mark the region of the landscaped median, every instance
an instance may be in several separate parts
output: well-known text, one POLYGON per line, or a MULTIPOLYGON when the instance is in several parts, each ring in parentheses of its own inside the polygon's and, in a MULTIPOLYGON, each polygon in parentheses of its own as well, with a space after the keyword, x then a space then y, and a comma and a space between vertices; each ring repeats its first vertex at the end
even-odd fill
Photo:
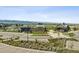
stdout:
MULTIPOLYGON (((42 42, 35 40, 37 41, 32 41, 18 40, 8 40, 0 39, 0 42, 3 43, 14 46, 18 47, 27 48, 33 49, 46 51, 57 52, 63 53, 63 52, 67 53, 65 52, 75 52, 77 51, 72 51, 65 48, 66 46, 66 40, 70 40, 72 39, 60 38, 56 38, 54 39, 48 39, 49 42, 42 42)), ((77 52, 79 52, 78 50, 77 52)))
POLYGON ((35 41, 29 41, 17 40, 10 40, 4 41, 3 39, 2 43, 3 43, 14 46, 25 48, 35 49, 39 50, 48 51, 54 51, 53 46, 48 43, 42 42, 38 42, 37 40, 35 41))
POLYGON ((73 33, 62 33, 65 35, 69 37, 74 37, 76 35, 73 33))

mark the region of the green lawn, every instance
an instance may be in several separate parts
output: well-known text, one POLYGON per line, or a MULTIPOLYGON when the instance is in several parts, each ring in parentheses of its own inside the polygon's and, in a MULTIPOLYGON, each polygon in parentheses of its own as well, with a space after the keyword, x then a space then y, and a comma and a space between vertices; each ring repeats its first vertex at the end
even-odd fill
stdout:
POLYGON ((34 36, 48 36, 47 32, 32 32, 31 34, 34 36))

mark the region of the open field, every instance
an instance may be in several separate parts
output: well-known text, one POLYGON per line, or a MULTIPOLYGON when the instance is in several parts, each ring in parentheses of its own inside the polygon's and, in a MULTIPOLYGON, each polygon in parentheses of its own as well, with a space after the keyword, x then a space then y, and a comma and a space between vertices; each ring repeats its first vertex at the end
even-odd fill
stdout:
POLYGON ((48 38, 49 40, 50 36, 33 36, 30 34, 25 33, 21 33, 9 32, 0 32, 0 38, 8 40, 12 39, 16 39, 18 36, 19 38, 17 39, 22 40, 26 40, 27 42, 27 40, 34 41, 37 39, 39 41, 48 42, 48 38))

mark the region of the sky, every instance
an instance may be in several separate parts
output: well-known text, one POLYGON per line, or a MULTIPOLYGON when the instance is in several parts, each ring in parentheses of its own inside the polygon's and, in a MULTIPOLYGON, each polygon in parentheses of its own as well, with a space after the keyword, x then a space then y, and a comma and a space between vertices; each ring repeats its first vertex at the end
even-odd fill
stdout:
POLYGON ((23 6, 25 7, 21 6, 22 7, 18 6, 5 6, 1 7, 0 5, 0 20, 17 20, 28 21, 43 22, 50 22, 61 23, 65 22, 63 23, 79 23, 79 6, 23 6))

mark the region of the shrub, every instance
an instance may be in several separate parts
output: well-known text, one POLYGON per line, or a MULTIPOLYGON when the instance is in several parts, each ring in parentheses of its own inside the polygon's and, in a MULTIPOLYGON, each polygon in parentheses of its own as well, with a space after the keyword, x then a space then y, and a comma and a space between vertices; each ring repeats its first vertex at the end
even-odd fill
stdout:
POLYGON ((76 34, 73 33, 68 33, 69 36, 72 37, 76 34))

